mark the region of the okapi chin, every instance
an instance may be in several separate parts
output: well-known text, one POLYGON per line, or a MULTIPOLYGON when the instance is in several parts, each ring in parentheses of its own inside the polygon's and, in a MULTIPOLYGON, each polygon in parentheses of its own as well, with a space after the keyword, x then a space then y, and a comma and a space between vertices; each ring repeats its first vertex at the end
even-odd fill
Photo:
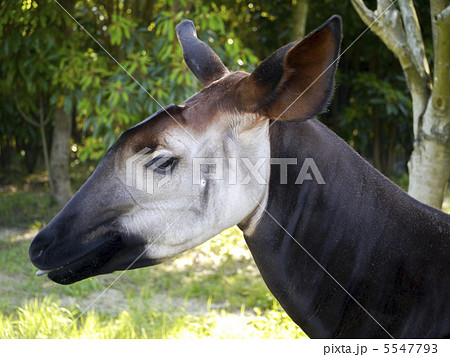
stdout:
POLYGON ((332 95, 342 33, 340 17, 334 16, 304 38, 284 46, 267 58, 250 74, 243 72, 230 73, 210 47, 197 38, 194 23, 185 20, 176 27, 186 64, 205 87, 180 105, 170 105, 124 133, 106 154, 93 174, 55 218, 34 239, 30 248, 30 257, 38 272, 61 284, 69 284, 95 275, 158 264, 197 246, 229 227, 238 224, 266 284, 289 315, 310 337, 373 338, 450 337, 450 216, 416 201, 379 173, 342 140, 314 118, 327 109, 332 95), (313 162, 319 179, 299 166, 305 162, 313 162))

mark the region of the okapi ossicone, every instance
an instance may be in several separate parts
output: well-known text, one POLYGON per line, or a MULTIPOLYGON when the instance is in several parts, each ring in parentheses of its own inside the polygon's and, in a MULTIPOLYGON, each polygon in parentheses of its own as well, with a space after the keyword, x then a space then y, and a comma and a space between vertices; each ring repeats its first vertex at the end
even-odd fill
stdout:
POLYGON ((114 271, 155 265, 199 245, 228 227, 238 224, 266 284, 288 314, 310 337, 423 338, 450 336, 450 216, 416 201, 378 172, 342 140, 313 117, 325 111, 332 95, 342 33, 340 17, 334 16, 303 39, 284 46, 264 60, 251 74, 240 72, 230 73, 210 47, 197 38, 194 23, 185 20, 176 27, 186 64, 205 87, 180 105, 170 105, 122 134, 106 154, 92 175, 57 216, 35 237, 30 248, 30 260, 39 270, 38 275, 48 274, 49 279, 61 284, 70 284, 89 277, 114 271), (127 160, 137 156, 146 163, 144 171, 153 178, 152 194, 127 183, 127 160), (294 157, 300 164, 311 158, 319 170, 325 184, 307 178, 298 184, 300 165, 271 165, 270 160, 294 157), (208 165, 199 165, 198 182, 193 179, 195 158, 224 158, 223 179, 214 178, 208 165), (256 167, 261 180, 249 179, 249 161, 256 167))

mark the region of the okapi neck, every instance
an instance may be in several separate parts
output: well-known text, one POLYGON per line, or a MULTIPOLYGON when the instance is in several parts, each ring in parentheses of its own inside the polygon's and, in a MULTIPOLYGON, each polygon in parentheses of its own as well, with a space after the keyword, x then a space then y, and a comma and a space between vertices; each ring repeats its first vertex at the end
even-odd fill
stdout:
POLYGON ((288 314, 310 337, 372 337, 387 338, 390 334, 396 337, 423 337, 450 334, 450 292, 443 284, 450 286, 450 281, 435 283, 437 270, 447 269, 446 277, 450 277, 450 220, 448 215, 417 202, 373 168, 342 140, 315 119, 301 123, 276 122, 270 127, 271 158, 297 158, 298 165, 288 165, 287 184, 279 184, 280 166, 272 165, 266 210, 251 234, 247 233, 245 224, 240 225, 250 250, 266 284, 288 314), (305 180, 301 185, 295 183, 303 162, 309 158, 313 159, 326 184, 318 184, 316 180, 305 180), (447 313, 446 324, 437 326, 429 316, 442 320, 442 312, 447 313), (440 301, 438 305, 431 303, 423 305, 425 301, 440 301))

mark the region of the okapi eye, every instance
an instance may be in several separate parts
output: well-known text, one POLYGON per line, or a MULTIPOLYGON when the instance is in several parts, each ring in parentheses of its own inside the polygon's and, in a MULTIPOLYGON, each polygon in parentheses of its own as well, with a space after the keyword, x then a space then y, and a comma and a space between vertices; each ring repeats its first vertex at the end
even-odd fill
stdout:
POLYGON ((155 158, 148 163, 147 166, 148 167, 152 168, 155 172, 162 174, 164 174, 168 172, 172 169, 177 160, 176 158, 172 157, 167 157, 161 156, 155 158))

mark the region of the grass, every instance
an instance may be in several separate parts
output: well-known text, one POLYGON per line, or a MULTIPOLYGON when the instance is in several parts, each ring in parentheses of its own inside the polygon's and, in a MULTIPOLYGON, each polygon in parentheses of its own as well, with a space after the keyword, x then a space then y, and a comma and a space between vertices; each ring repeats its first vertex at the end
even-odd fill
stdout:
POLYGON ((58 207, 54 203, 49 197, 48 194, 41 192, 37 193, 17 191, 4 192, 0 197, 0 210, 1 214, 0 221, 0 226, 23 228, 27 228, 34 224, 35 224, 38 229, 44 222, 48 222, 54 215, 58 211, 58 207))
POLYGON ((36 299, 28 301, 13 314, 6 316, 0 313, 0 338, 209 338, 288 338, 307 337, 292 322, 278 305, 266 313, 259 312, 255 315, 246 314, 244 311, 239 315, 213 309, 202 315, 191 315, 180 309, 172 311, 163 311, 150 307, 144 312, 132 307, 128 310, 124 310, 114 317, 93 311, 88 312, 80 318, 80 311, 75 308, 66 308, 48 297, 43 299, 36 299))

